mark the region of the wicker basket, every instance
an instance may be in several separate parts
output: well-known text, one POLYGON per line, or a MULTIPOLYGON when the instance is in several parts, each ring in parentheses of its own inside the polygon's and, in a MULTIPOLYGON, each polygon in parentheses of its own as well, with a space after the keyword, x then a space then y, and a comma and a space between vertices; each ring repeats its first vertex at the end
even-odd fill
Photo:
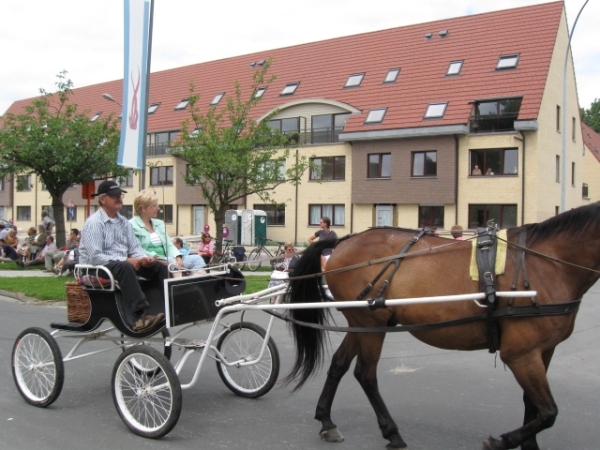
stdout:
POLYGON ((81 285, 76 282, 66 282, 67 300, 67 316, 69 322, 81 323, 85 323, 88 319, 90 315, 90 301, 87 292, 83 289, 81 285))

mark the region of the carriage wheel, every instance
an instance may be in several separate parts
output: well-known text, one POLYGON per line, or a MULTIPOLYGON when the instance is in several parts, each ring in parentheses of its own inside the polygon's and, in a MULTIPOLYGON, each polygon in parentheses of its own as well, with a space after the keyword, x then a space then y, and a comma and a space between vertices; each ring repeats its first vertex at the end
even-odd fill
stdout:
POLYGON ((247 260, 246 264, 249 270, 253 272, 258 270, 261 266, 261 252, 257 249, 253 249, 250 253, 247 260))
POLYGON ((18 336, 13 347, 12 358, 12 373, 19 392, 26 402, 34 406, 43 407, 49 406, 57 399, 61 392, 64 380, 64 366, 60 349, 52 334, 41 328, 33 327, 25 330, 18 336))
MULTIPOLYGON (((225 384, 231 391, 240 396, 250 398, 260 397, 271 390, 278 378, 280 364, 278 350, 272 338, 269 338, 268 344, 262 357, 255 365, 241 366, 227 366, 217 360, 218 373, 225 384)), ((225 360, 230 362, 239 361, 257 361, 266 333, 262 327, 252 323, 237 323, 232 325, 228 331, 222 335, 217 344, 217 348, 225 360)))
MULTIPOLYGON (((135 345, 144 345, 149 346, 163 353, 167 360, 171 360, 172 351, 172 347, 166 345, 166 340, 170 335, 169 331, 165 326, 160 332, 164 340, 162 344, 154 342, 141 341, 133 343, 129 345, 122 347, 123 352, 135 345)), ((160 370, 159 367, 152 368, 146 367, 142 367, 142 365, 138 364, 136 359, 132 358, 129 363, 134 369, 140 373, 143 371, 155 371, 160 370)), ((125 344, 125 337, 121 332, 121 337, 122 339, 121 344, 125 344)), ((148 375, 152 375, 150 372, 148 375)))
POLYGON ((147 346, 133 346, 121 354, 115 364, 112 376, 112 393, 115 406, 121 418, 134 433, 140 436, 150 438, 159 438, 169 433, 175 426, 180 416, 182 405, 182 394, 180 382, 173 367, 166 357, 155 349, 147 346), (144 367, 140 372, 136 367, 144 367))

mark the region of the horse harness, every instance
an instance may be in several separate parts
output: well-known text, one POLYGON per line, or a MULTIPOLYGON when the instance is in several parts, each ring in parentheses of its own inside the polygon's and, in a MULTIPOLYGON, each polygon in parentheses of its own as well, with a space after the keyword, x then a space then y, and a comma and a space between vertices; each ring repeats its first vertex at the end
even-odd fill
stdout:
MULTIPOLYGON (((477 228, 476 257, 479 276, 480 288, 485 294, 485 305, 487 309, 485 313, 442 322, 408 325, 402 325, 379 327, 334 327, 327 325, 322 325, 301 321, 275 311, 268 311, 273 315, 288 322, 316 329, 341 332, 411 332, 426 331, 451 326, 455 326, 485 320, 487 324, 488 348, 490 353, 495 353, 500 347, 500 332, 498 324, 498 319, 520 317, 535 317, 563 315, 578 311, 582 298, 570 302, 547 305, 539 305, 535 297, 531 295, 531 305, 513 307, 514 297, 509 299, 507 308, 500 310, 496 309, 498 303, 495 265, 497 250, 497 239, 495 227, 477 228)), ((383 295, 394 275, 398 270, 403 257, 418 240, 426 234, 434 234, 428 229, 422 229, 401 249, 396 258, 388 261, 382 269, 366 287, 361 291, 355 300, 362 300, 373 288, 387 270, 393 265, 392 269, 384 280, 375 297, 368 300, 372 310, 386 307, 383 295)), ((523 272, 523 285, 526 290, 531 290, 526 271, 525 258, 526 230, 521 230, 519 237, 519 244, 517 250, 517 263, 511 289, 516 292, 519 276, 523 272)))

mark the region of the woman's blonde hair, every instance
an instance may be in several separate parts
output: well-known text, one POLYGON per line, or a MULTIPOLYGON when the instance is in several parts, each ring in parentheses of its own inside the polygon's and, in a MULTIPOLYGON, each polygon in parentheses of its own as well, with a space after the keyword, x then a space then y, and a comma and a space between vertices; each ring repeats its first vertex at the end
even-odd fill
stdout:
POLYGON ((154 203, 158 203, 158 198, 155 193, 149 190, 141 190, 136 196, 134 200, 134 210, 136 215, 141 216, 142 208, 147 207, 154 203))

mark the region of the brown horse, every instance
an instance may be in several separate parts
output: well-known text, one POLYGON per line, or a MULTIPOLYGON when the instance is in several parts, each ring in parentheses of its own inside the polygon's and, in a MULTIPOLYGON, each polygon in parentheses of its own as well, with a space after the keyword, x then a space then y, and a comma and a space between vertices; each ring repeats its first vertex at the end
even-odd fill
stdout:
MULTIPOLYGON (((518 257, 518 238, 522 231, 526 234, 525 266, 532 290, 536 290, 538 305, 577 302, 600 276, 600 204, 596 203, 569 211, 540 223, 509 229, 507 235, 508 246, 505 274, 496 277, 498 291, 509 291, 516 270, 518 257)), ((574 327, 576 312, 575 307, 568 314, 502 318, 498 320, 500 358, 510 368, 523 391, 525 410, 523 426, 501 435, 500 439, 487 438, 482 447, 489 450, 511 449, 520 446, 524 450, 539 450, 536 434, 553 425, 558 411, 550 390, 546 374, 556 346, 571 335, 574 327)), ((327 264, 326 281, 335 300, 354 300, 368 283, 372 282, 383 266, 372 261, 395 256, 418 231, 389 228, 375 228, 340 240, 319 242, 310 246, 302 257, 291 281, 288 299, 291 303, 323 302, 324 294, 318 276, 307 276, 320 272, 320 255, 323 249, 336 247, 327 264)), ((410 248, 382 296, 389 299, 475 293, 480 291, 479 284, 469 276, 471 242, 450 240, 430 235, 422 237, 410 248)), ((376 372, 386 332, 373 332, 348 332, 333 357, 324 388, 318 402, 315 418, 322 422, 321 437, 329 441, 342 441, 343 437, 331 419, 331 408, 338 384, 356 356, 357 361, 354 373, 375 411, 380 429, 390 448, 407 448, 379 393, 376 372)), ((435 323, 481 314, 482 309, 471 300, 449 303, 423 304, 384 307, 379 309, 353 308, 341 310, 351 327, 378 327, 435 323)), ((489 347, 486 320, 475 322, 411 333, 418 339, 437 348, 460 350, 479 350, 489 347)), ((297 352, 295 365, 287 379, 297 381, 296 390, 319 368, 324 356, 323 330, 294 324, 293 329, 297 352)), ((324 309, 299 309, 289 311, 293 319, 318 324, 326 323, 324 309)), ((514 299, 514 306, 531 305, 532 298, 514 299)), ((508 298, 498 302, 498 311, 506 310, 508 298)), ((374 296, 382 282, 380 278, 369 295, 374 296)), ((523 289, 523 276, 519 276, 518 291, 523 289)))

